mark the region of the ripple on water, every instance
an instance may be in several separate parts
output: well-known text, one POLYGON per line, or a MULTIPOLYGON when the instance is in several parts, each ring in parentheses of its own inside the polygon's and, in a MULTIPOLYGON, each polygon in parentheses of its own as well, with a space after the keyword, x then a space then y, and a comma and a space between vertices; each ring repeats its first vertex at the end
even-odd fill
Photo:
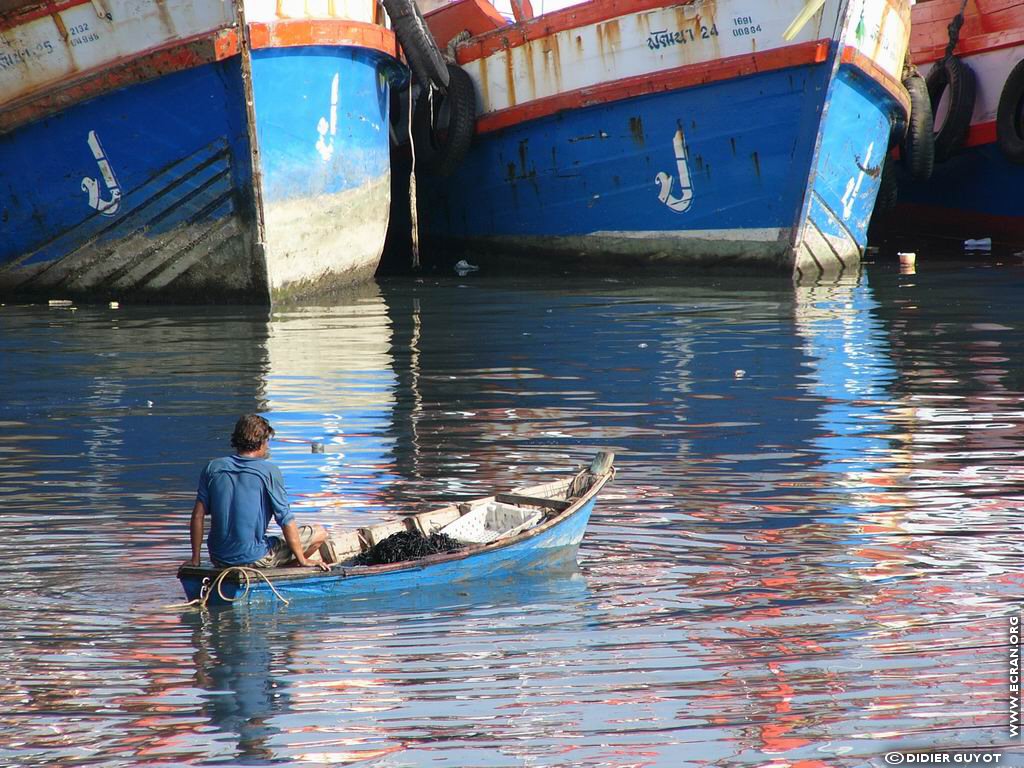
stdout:
POLYGON ((33 307, 0 307, 0 531, 9 543, 0 567, 0 763, 13 765, 342 764, 372 765, 861 768, 889 749, 1007 745, 1008 616, 1020 610, 1021 403, 1016 298, 997 274, 938 270, 908 279, 882 271, 835 287, 591 282, 394 282, 368 288, 340 305, 267 312, 241 309, 80 308, 74 314, 33 307), (578 572, 359 599, 202 614, 169 609, 182 598, 171 573, 187 553, 187 516, 201 463, 223 452, 234 417, 267 410, 281 439, 273 446, 299 516, 339 527, 386 521, 399 512, 550 478, 605 445, 619 452, 618 477, 602 496, 582 546, 578 572))

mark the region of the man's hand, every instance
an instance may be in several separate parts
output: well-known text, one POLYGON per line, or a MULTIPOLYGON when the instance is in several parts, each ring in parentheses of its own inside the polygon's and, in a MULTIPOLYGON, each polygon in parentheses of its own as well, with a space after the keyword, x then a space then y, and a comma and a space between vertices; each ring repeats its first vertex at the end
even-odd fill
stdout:
POLYGON ((318 568, 323 571, 330 571, 333 564, 329 564, 322 561, 313 561, 305 558, 301 561, 297 561, 296 564, 299 567, 307 567, 318 568))
POLYGON ((187 566, 198 567, 200 564, 200 558, 191 558, 184 561, 182 564, 183 567, 189 567, 187 566))
POLYGON ((307 550, 303 551, 299 529, 294 520, 290 520, 282 526, 282 532, 294 558, 295 565, 299 567, 313 567, 326 571, 330 571, 330 565, 321 561, 313 561, 308 558, 317 551, 322 540, 313 539, 317 542, 309 546, 307 550))

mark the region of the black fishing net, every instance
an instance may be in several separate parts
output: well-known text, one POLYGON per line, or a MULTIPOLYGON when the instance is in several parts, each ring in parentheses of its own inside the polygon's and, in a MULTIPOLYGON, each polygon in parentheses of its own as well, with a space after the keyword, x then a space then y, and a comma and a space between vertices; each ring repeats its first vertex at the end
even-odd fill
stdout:
POLYGON ((417 531, 401 531, 386 538, 356 557, 353 561, 355 565, 370 565, 387 564, 416 559, 430 555, 454 551, 463 548, 463 544, 444 533, 432 533, 428 537, 417 531))

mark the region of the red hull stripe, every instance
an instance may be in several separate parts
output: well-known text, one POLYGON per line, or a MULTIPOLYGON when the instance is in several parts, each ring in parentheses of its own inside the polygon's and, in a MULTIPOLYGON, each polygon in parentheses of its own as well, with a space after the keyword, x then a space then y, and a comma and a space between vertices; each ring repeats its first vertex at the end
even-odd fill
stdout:
POLYGON ((885 223, 892 223, 892 231, 904 233, 920 233, 927 236, 939 236, 960 239, 974 237, 991 236, 997 241, 1018 245, 1024 244, 1024 216, 1010 216, 989 214, 983 212, 910 203, 899 203, 894 212, 886 216, 885 223))
POLYGON ((995 143, 997 139, 996 121, 971 125, 969 131, 965 144, 968 147, 978 146, 995 143))
MULTIPOLYGON (((1001 32, 962 39, 955 50, 956 55, 963 57, 1018 46, 1024 46, 1024 30, 1016 30, 1011 32, 1001 32)), ((934 62, 944 57, 945 53, 945 45, 937 46, 913 50, 913 60, 917 65, 921 65, 934 62)))
POLYGON ((905 115, 910 115, 911 105, 909 94, 903 86, 896 78, 880 67, 872 60, 854 47, 848 46, 843 49, 841 57, 841 63, 854 67, 859 70, 866 76, 880 85, 896 102, 902 106, 905 115))
POLYGON ((827 61, 831 41, 826 39, 753 54, 731 57, 710 62, 684 66, 651 74, 632 77, 575 90, 497 111, 483 116, 477 120, 477 133, 483 133, 498 130, 530 120, 541 118, 564 110, 581 108, 661 92, 696 86, 769 71, 810 64, 819 64, 827 61))
POLYGON ((157 78, 171 72, 192 68, 231 57, 239 53, 238 35, 233 27, 218 32, 181 41, 105 64, 100 67, 73 75, 59 83, 46 85, 36 92, 25 95, 0 109, 0 133, 7 132, 18 126, 59 112, 75 104, 114 90, 157 78))
POLYGON ((380 51, 394 57, 396 53, 396 39, 394 33, 380 25, 349 20, 333 19, 298 19, 263 23, 254 22, 249 25, 250 41, 253 49, 311 46, 357 46, 380 51))

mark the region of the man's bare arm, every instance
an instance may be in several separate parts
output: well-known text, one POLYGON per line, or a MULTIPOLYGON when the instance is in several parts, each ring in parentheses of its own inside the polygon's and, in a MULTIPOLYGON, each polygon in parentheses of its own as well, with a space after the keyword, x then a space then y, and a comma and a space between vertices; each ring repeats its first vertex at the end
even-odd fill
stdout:
POLYGON ((192 555, 191 559, 185 561, 184 565, 199 566, 200 564, 202 543, 204 534, 204 517, 207 512, 206 508, 202 501, 197 499, 191 514, 190 527, 190 535, 192 555))

